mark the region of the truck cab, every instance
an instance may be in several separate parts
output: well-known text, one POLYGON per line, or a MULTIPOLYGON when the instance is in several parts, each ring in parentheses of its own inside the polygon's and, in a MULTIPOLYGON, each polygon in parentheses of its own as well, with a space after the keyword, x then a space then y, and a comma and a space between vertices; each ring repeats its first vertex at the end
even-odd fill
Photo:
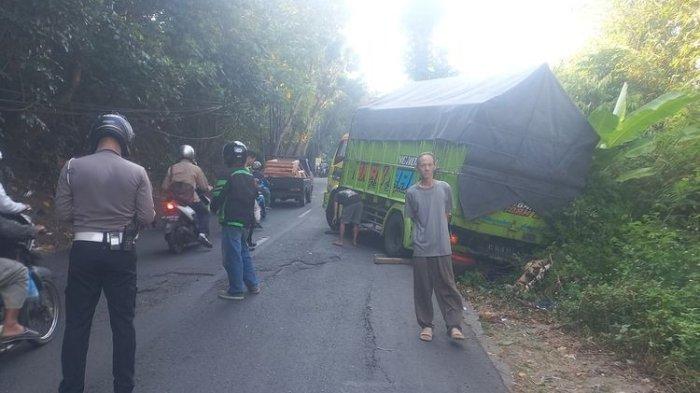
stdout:
MULTIPOLYGON (((349 134, 345 133, 341 138, 333 156, 332 163, 329 168, 327 178, 327 186, 324 195, 323 206, 327 208, 329 197, 333 194, 340 184, 340 181, 342 177, 343 166, 343 162, 345 158, 349 138, 349 134)), ((332 220, 331 216, 326 218, 332 220)), ((328 225, 332 225, 330 221, 328 225)))

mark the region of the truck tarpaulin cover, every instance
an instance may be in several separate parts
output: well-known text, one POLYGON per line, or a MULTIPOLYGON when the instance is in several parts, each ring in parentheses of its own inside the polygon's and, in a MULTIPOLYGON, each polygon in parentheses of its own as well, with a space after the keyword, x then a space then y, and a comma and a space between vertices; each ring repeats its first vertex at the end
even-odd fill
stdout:
POLYGON ((459 178, 460 204, 465 217, 472 219, 507 207, 518 202, 524 202, 536 211, 542 213, 564 206, 581 192, 598 137, 583 115, 572 102, 546 64, 522 73, 476 81, 457 77, 414 82, 359 109, 355 115, 350 135, 352 139, 369 140, 444 140, 468 145, 468 152, 459 178))

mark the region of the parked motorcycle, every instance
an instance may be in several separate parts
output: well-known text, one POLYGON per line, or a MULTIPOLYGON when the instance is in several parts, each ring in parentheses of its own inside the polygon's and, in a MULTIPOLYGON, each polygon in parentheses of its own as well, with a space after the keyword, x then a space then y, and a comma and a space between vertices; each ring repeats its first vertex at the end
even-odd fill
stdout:
MULTIPOLYGON (((20 312, 19 321, 22 325, 39 333, 39 338, 22 339, 0 342, 0 353, 8 351, 25 341, 35 346, 44 345, 53 339, 57 331, 61 313, 61 303, 58 289, 54 281, 50 270, 36 265, 39 257, 35 250, 35 239, 19 241, 4 240, 0 241, 0 253, 3 257, 15 260, 24 264, 29 269, 29 285, 28 296, 23 307, 20 312)), ((27 214, 4 216, 25 225, 32 225, 32 219, 27 214)), ((4 307, 0 298, 0 322, 4 315, 4 307)))
MULTIPOLYGON (((169 247, 170 251, 176 254, 182 253, 187 248, 201 244, 198 234, 195 218, 195 211, 191 207, 180 204, 172 199, 165 201, 163 220, 165 223, 165 239, 169 247)), ((207 205, 209 205, 209 199, 200 194, 200 199, 207 205)))

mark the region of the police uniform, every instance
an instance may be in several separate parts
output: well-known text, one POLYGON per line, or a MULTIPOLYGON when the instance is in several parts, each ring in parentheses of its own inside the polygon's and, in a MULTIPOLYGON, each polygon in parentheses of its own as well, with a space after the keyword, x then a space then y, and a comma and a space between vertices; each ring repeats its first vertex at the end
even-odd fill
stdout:
POLYGON ((133 321, 135 313, 135 301, 137 289, 136 254, 128 242, 129 232, 124 231, 132 222, 143 227, 153 222, 155 215, 151 184, 144 168, 127 160, 113 150, 104 149, 83 157, 70 160, 61 171, 55 198, 56 212, 59 219, 73 223, 74 240, 71 250, 67 285, 65 293, 66 311, 66 326, 62 351, 63 379, 59 388, 60 393, 83 392, 86 362, 91 324, 95 308, 103 290, 107 301, 113 337, 113 360, 114 392, 132 392, 134 387, 135 333, 133 321))

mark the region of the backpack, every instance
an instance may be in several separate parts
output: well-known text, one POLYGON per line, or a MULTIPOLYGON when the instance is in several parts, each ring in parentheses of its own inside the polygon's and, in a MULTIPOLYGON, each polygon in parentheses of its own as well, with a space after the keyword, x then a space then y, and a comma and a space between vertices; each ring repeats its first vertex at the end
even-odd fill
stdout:
POLYGON ((170 167, 169 172, 171 183, 168 189, 171 198, 175 199, 176 202, 182 205, 191 205, 194 201, 194 196, 195 190, 193 186, 187 183, 183 182, 172 182, 172 167, 170 167))

